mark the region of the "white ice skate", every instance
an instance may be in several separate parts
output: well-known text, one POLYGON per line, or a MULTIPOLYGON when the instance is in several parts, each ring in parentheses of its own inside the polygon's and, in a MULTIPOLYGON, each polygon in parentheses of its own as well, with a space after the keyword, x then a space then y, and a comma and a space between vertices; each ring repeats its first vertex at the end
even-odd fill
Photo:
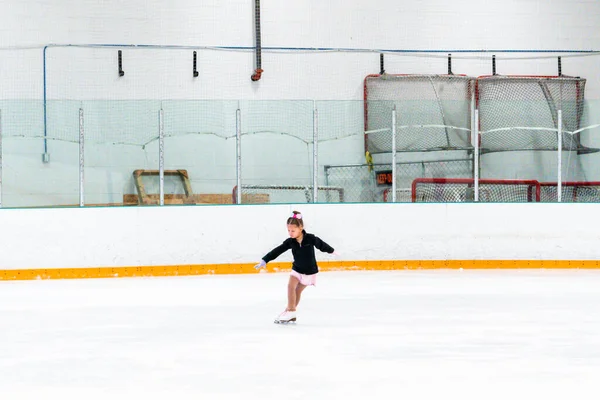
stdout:
POLYGON ((282 324, 295 323, 296 321, 296 312, 294 311, 285 311, 279 315, 275 320, 274 322, 278 324, 282 324))

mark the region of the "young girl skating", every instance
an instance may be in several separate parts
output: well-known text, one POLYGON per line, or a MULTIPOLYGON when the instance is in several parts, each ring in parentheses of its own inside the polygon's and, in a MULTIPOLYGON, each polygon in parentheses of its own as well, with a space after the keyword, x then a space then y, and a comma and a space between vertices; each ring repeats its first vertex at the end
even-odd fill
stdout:
POLYGON ((318 268, 315 255, 315 248, 327 253, 334 253, 334 249, 318 237, 305 231, 303 221, 302 214, 297 211, 293 211, 291 216, 287 220, 287 228, 289 236, 283 243, 266 254, 255 268, 258 269, 266 267, 267 263, 275 259, 286 251, 292 249, 293 259, 292 270, 289 278, 287 294, 288 296, 288 303, 285 311, 278 316, 275 321, 277 323, 287 323, 292 321, 296 321, 296 309, 300 301, 302 291, 308 286, 315 285, 318 268))

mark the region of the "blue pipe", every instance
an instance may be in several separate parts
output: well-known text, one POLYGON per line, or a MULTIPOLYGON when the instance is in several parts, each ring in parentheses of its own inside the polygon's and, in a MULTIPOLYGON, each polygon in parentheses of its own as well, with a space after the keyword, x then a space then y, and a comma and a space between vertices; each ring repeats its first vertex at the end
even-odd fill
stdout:
MULTIPOLYGON (((600 53, 600 50, 579 50, 557 49, 491 49, 487 50, 483 49, 384 49, 350 48, 320 47, 261 47, 262 50, 288 51, 326 51, 349 52, 370 52, 379 53, 383 52, 392 53, 546 53, 562 53, 587 54, 600 53)), ((242 50, 253 51, 257 48, 254 46, 198 46, 176 45, 129 44, 52 44, 44 47, 85 47, 114 47, 137 48, 154 48, 177 49, 202 49, 225 50, 242 50)))

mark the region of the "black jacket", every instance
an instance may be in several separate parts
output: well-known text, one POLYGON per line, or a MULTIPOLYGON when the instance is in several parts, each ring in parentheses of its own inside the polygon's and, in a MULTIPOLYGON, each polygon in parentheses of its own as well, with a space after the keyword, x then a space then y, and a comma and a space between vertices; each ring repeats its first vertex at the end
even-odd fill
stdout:
POLYGON ((291 248, 294 259, 292 269, 301 274, 310 275, 318 273, 318 268, 315 255, 315 248, 327 253, 333 253, 334 249, 318 237, 303 230, 303 236, 302 243, 298 243, 296 239, 292 238, 288 238, 280 245, 265 255, 262 259, 267 263, 275 259, 291 248))

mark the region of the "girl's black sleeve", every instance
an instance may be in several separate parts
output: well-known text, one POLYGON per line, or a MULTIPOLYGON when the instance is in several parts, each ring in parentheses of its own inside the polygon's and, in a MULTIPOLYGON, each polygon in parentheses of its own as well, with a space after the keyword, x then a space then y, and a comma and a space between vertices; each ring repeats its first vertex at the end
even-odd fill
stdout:
POLYGON ((275 259, 285 252, 291 248, 290 240, 286 239, 282 244, 275 248, 265 255, 262 259, 267 263, 275 259))
POLYGON ((333 248, 325 242, 318 237, 315 236, 315 240, 314 244, 315 248, 319 249, 320 251, 328 253, 332 253, 334 252, 334 248, 333 248))

